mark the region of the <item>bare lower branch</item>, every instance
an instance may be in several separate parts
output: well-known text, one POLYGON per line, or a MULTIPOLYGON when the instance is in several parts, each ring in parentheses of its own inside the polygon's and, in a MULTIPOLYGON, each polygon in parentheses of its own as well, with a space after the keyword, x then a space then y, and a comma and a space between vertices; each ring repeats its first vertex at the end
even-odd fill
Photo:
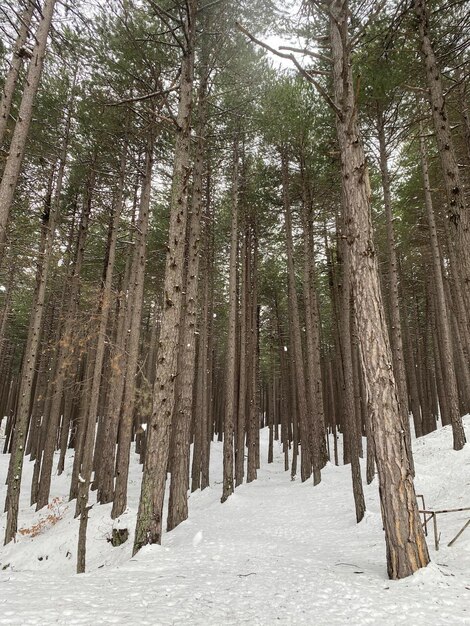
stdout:
POLYGON ((119 106, 124 104, 143 101, 156 97, 166 95, 178 89, 178 86, 174 86, 167 89, 154 92, 141 96, 133 97, 121 100, 117 102, 107 103, 106 106, 119 106))
POLYGON ((312 51, 307 49, 298 48, 287 46, 279 46, 279 50, 285 50, 302 54, 324 61, 328 63, 332 63, 332 59, 326 56, 312 51))
POLYGON ((287 59, 291 61, 297 69, 300 75, 302 76, 316 88, 318 92, 332 109, 333 109, 341 120, 343 117, 343 113, 336 105, 325 89, 314 77, 311 72, 305 69, 298 61, 292 53, 284 53, 273 48, 253 35, 237 21, 235 24, 238 30, 244 34, 253 42, 279 57, 287 59))
POLYGON ((424 88, 414 86, 406 84, 402 86, 408 91, 412 91, 411 92, 427 96, 429 94, 429 90, 424 88))
POLYGON ((211 8, 216 5, 221 3, 224 0, 214 0, 210 2, 209 2, 205 5, 197 9, 197 13, 199 14, 204 11, 211 8))

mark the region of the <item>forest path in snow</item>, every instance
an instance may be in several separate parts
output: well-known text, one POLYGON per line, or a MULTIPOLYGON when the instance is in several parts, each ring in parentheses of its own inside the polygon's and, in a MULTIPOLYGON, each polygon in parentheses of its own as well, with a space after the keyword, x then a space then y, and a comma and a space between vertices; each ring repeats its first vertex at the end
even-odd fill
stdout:
MULTIPOLYGON (((332 624, 437 625, 470 624, 470 531, 466 531, 451 549, 446 546, 466 520, 465 513, 440 517, 441 549, 435 553, 431 535, 428 540, 433 564, 404 581, 388 581, 386 574, 385 549, 376 482, 364 488, 368 510, 362 524, 356 525, 349 467, 326 466, 320 486, 290 480, 289 473, 284 473, 282 453, 275 441, 275 463, 266 465, 267 432, 262 433, 262 467, 257 482, 238 488, 225 504, 220 505, 222 446, 214 443, 212 458, 212 487, 190 496, 190 518, 163 538, 163 545, 144 548, 135 558, 130 556, 139 490, 140 470, 136 462, 132 468, 129 511, 118 523, 132 531, 127 544, 113 549, 106 540, 112 526, 108 506, 93 508, 89 525, 88 550, 89 574, 73 575, 78 524, 73 518, 73 506, 62 510, 62 518, 35 538, 21 537, 18 543, 1 549, 0 596, 0 624, 199 624, 203 625, 272 624, 332 624)), ((451 431, 447 427, 414 442, 417 471, 417 493, 424 493, 428 509, 470 506, 470 445, 460 452, 453 452, 451 431)), ((28 508, 26 500, 23 515, 33 525, 42 515, 28 508)), ((56 497, 66 493, 66 478, 55 477, 56 497)), ((27 464, 24 485, 28 484, 30 468, 27 464)), ((466 431, 470 432, 470 419, 466 417, 466 431)))

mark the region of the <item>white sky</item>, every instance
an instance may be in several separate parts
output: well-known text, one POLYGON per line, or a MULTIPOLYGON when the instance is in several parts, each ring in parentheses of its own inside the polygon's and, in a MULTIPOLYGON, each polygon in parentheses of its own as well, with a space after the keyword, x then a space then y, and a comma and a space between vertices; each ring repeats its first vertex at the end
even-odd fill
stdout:
MULTIPOLYGON (((302 0, 277 0, 276 5, 279 10, 290 16, 294 24, 295 25, 299 18, 299 13, 302 2, 302 0)), ((295 47, 305 47, 305 43, 296 38, 287 36, 281 37, 273 35, 262 39, 275 50, 284 45, 295 47)), ((281 58, 271 53, 266 53, 275 67, 283 69, 294 69, 292 62, 290 60, 281 58)), ((303 55, 296 55, 299 61, 303 61, 303 55)))

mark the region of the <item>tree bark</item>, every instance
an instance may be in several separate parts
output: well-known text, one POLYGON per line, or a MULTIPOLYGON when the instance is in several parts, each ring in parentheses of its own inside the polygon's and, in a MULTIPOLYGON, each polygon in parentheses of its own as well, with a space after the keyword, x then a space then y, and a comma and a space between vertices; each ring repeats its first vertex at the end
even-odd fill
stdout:
POLYGON ((289 192, 289 169, 287 155, 282 151, 281 156, 283 204, 287 253, 289 308, 291 312, 292 330, 292 355, 295 371, 295 381, 297 392, 297 399, 301 448, 301 480, 305 482, 312 474, 312 432, 308 405, 304 366, 300 325, 300 317, 296 287, 294 259, 294 248, 292 230, 292 222, 289 192))
POLYGON ((162 515, 172 420, 176 397, 176 378, 178 374, 178 351, 181 329, 181 315, 183 300, 182 288, 184 273, 184 260, 188 197, 188 186, 191 169, 189 155, 190 151, 192 94, 194 75, 194 48, 195 44, 197 0, 187 0, 187 14, 183 29, 186 43, 182 61, 180 84, 180 97, 177 120, 178 129, 176 142, 170 205, 170 222, 164 284, 164 299, 154 391, 154 406, 148 430, 147 446, 134 543, 134 554, 145 544, 161 543, 162 515))
POLYGON ((301 163, 301 170, 303 197, 301 212, 303 229, 304 266, 303 283, 305 306, 305 320, 307 375, 307 389, 310 401, 313 425, 312 440, 312 456, 314 479, 315 486, 321 481, 321 469, 325 464, 327 457, 325 438, 325 423, 323 399, 323 390, 320 348, 320 327, 315 280, 314 247, 312 215, 311 203, 307 189, 308 185, 306 178, 305 165, 302 158, 301 163))
POLYGON ((389 283, 390 282, 389 300, 390 306, 390 335, 394 374, 397 386, 402 419, 406 437, 406 442, 411 471, 414 477, 414 467, 411 443, 411 438, 409 421, 408 394, 404 356, 400 310, 399 285, 398 267, 393 219, 393 214, 385 128, 385 121, 383 111, 378 103, 377 108, 377 124, 380 158, 380 168, 382 183, 386 223, 389 283))
MULTIPOLYGON (((247 373, 247 364, 249 332, 248 328, 249 310, 249 281, 248 274, 249 270, 248 227, 245 223, 244 231, 242 237, 241 253, 240 308, 239 333, 239 370, 238 403, 236 430, 235 461, 235 478, 236 486, 240 486, 243 482, 244 478, 245 456, 245 442, 247 419, 246 411, 247 407, 247 390, 248 386, 247 373)), ((243 220, 246 222, 247 218, 246 211, 244 211, 243 220)))
POLYGON ((341 256, 342 266, 342 281, 340 293, 341 297, 340 304, 341 308, 340 317, 338 323, 340 330, 340 340, 342 361, 343 381, 342 398, 343 402, 344 438, 348 445, 351 468, 352 485, 355 504, 356 520, 358 524, 362 520, 366 509, 362 485, 361 471, 359 457, 358 441, 356 425, 356 415, 354 395, 353 360, 351 338, 351 287, 352 283, 351 268, 351 252, 345 239, 342 244, 343 252, 341 256))
POLYGON ((429 177, 426 150, 424 139, 421 132, 420 141, 420 150, 427 220, 428 221, 436 301, 438 309, 436 317, 439 328, 438 336, 439 340, 439 350, 442 361, 442 373, 446 390, 446 402, 452 426, 454 450, 459 450, 464 446, 466 439, 460 412, 457 383, 452 348, 452 338, 449 317, 447 309, 441 263, 441 257, 434 214, 429 177))
MULTIPOLYGON (((420 50, 423 55, 428 86, 428 93, 441 167, 446 193, 448 218, 456 237, 456 248, 459 259, 459 266, 467 311, 470 307, 470 223, 465 198, 465 191, 459 171, 446 103, 443 93, 441 73, 439 68, 430 35, 429 18, 426 0, 414 0, 414 7, 418 22, 420 41, 420 50)), ((465 442, 461 440, 458 445, 463 446, 465 442)))
MULTIPOLYGON (((239 167, 238 136, 234 141, 233 161, 231 234, 229 270, 229 312, 226 366, 226 391, 224 423, 223 458, 223 491, 221 501, 225 502, 234 490, 234 450, 235 412, 236 403, 235 396, 237 389, 236 383, 237 379, 236 362, 237 351, 236 347, 238 306, 237 287, 238 239, 239 220, 238 216, 239 208, 238 190, 239 186, 239 167)), ((240 411, 244 407, 239 407, 240 411)))
POLYGON ((133 255, 129 255, 127 261, 118 298, 118 305, 116 339, 110 355, 110 367, 111 371, 109 384, 113 392, 110 396, 103 417, 103 447, 97 497, 99 502, 103 504, 111 502, 114 496, 114 489, 116 448, 125 382, 126 370, 128 356, 127 345, 132 313, 132 302, 130 297, 133 291, 131 287, 135 282, 134 276, 135 270, 134 264, 131 259, 133 255))
POLYGON ((423 436, 422 427, 422 418, 416 370, 416 362, 414 354, 414 350, 408 330, 408 322, 406 314, 402 318, 403 324, 403 339, 405 362, 408 366, 408 387, 410 392, 411 408, 416 438, 423 436))
POLYGON ((0 148, 5 140, 4 139, 16 86, 23 63, 28 54, 25 48, 30 31, 30 26, 34 9, 34 2, 31 0, 25 0, 22 4, 23 8, 19 20, 18 35, 14 47, 10 67, 3 85, 0 103, 0 148))
POLYGON ((214 286, 212 277, 214 272, 214 248, 211 203, 211 177, 209 172, 206 184, 206 192, 205 263, 204 285, 203 296, 202 327, 200 348, 202 353, 202 393, 201 406, 202 414, 200 419, 201 423, 200 485, 201 491, 209 486, 209 472, 211 443, 213 434, 213 339, 212 333, 213 321, 214 286))
POLYGON ((249 281, 249 289, 248 328, 249 332, 248 351, 249 366, 248 393, 247 426, 247 483, 251 482, 257 478, 257 474, 259 450, 259 395, 258 382, 259 374, 258 369, 259 335, 258 329, 259 325, 258 312, 259 314, 257 286, 257 267, 258 247, 256 231, 256 225, 251 218, 250 235, 248 244, 250 257, 249 272, 247 277, 249 281))
POLYGON ((42 221, 41 239, 36 278, 36 285, 27 341, 23 361, 16 418, 12 453, 10 458, 9 479, 7 494, 7 521, 5 533, 5 545, 14 539, 17 531, 19 502, 24 454, 30 415, 30 410, 33 391, 33 381, 35 376, 45 303, 47 281, 50 265, 58 204, 58 195, 57 202, 51 203, 51 190, 46 201, 42 221))
POLYGON ((35 34, 35 44, 29 65, 17 120, 13 134, 7 159, 0 184, 0 265, 2 261, 5 247, 7 224, 23 159, 32 116, 34 102, 39 85, 41 77, 48 36, 55 6, 56 0, 45 0, 40 17, 39 25, 35 34))
MULTIPOLYGON (((85 436, 81 464, 78 492, 77 506, 80 516, 79 540, 77 562, 77 573, 85 572, 86 550, 86 531, 88 516, 88 499, 93 463, 93 452, 95 437, 98 407, 101 386, 102 374, 105 351, 105 343, 111 300, 112 282, 116 250, 117 238, 123 200, 121 184, 113 210, 112 219, 109 228, 109 235, 107 249, 107 256, 103 282, 101 290, 97 314, 99 320, 89 404, 84 426, 85 436)), ((126 150, 124 149, 121 161, 121 181, 123 181, 125 168, 126 150)))
POLYGON ((197 141, 195 152, 193 174, 192 199, 188 228, 187 264, 182 322, 182 337, 180 349, 178 369, 181 373, 173 420, 173 440, 174 454, 171 464, 171 475, 167 529, 171 530, 188 517, 188 502, 191 424, 196 366, 196 342, 198 334, 198 297, 203 201, 203 187, 205 164, 205 125, 207 109, 207 69, 199 87, 196 131, 197 141))
POLYGON ((57 371, 53 386, 53 396, 48 420, 38 493, 37 510, 47 505, 49 496, 54 454, 56 443, 56 437, 60 419, 64 384, 69 367, 68 355, 73 352, 72 339, 74 332, 75 315, 78 305, 80 289, 80 276, 84 255, 85 243, 87 238, 95 176, 92 164, 92 169, 89 175, 84 196, 82 213, 79 226, 74 263, 68 285, 66 312, 61 338, 57 351, 57 371))
POLYGON ((337 108, 336 122, 341 158, 342 182, 345 206, 346 237, 350 252, 352 285, 355 302, 356 317, 374 440, 387 553, 387 568, 390 579, 406 577, 429 563, 429 556, 419 515, 415 492, 406 449, 406 442, 396 384, 391 366, 392 360, 379 281, 378 263, 373 241, 370 207, 370 188, 364 151, 357 116, 357 108, 350 56, 349 17, 347 3, 337 0, 330 0, 330 41, 333 64, 334 101, 337 108))
POLYGON ((149 217, 155 137, 152 129, 149 137, 146 151, 145 170, 142 187, 137 228, 137 234, 133 261, 134 265, 133 273, 134 281, 132 288, 132 315, 128 329, 126 376, 121 411, 121 415, 116 463, 116 480, 111 518, 115 519, 123 513, 127 505, 127 487, 134 415, 136 388, 136 378, 138 366, 145 273, 147 236, 149 224, 149 217))

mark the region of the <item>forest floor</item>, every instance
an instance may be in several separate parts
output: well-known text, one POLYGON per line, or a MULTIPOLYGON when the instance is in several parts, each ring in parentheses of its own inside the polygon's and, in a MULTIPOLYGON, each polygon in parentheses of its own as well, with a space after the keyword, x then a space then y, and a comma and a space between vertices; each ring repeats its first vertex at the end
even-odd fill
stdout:
MULTIPOLYGON (((320 486, 290 480, 290 474, 283 471, 283 456, 276 441, 274 464, 267 465, 267 430, 262 432, 262 466, 257 482, 241 487, 221 506, 222 444, 213 444, 211 487, 190 497, 190 518, 163 538, 163 545, 144 548, 136 557, 130 558, 140 485, 140 469, 133 454, 128 511, 119 521, 120 527, 130 527, 129 541, 115 549, 109 542, 113 525, 109 517, 111 505, 94 506, 90 514, 88 533, 87 574, 75 576, 78 521, 74 519, 74 503, 67 502, 72 456, 62 477, 54 476, 51 506, 36 513, 28 504, 32 464, 26 463, 18 542, 0 548, 0 624, 128 624, 145 625, 195 624, 220 626, 244 624, 375 625, 443 625, 470 624, 470 528, 450 547, 446 546, 469 517, 468 512, 439 516, 440 550, 435 552, 431 530, 428 540, 432 564, 408 579, 396 582, 387 580, 384 542, 376 480, 364 489, 368 510, 362 523, 356 526, 349 467, 328 465, 324 470, 320 486)), ((450 428, 444 428, 414 442, 417 493, 424 495, 428 508, 470 507, 470 443, 460 452, 453 452, 450 428)), ((8 457, 0 454, 0 497, 3 503, 8 457)), ((466 417, 466 433, 470 439, 470 417, 466 417)), ((0 533, 4 533, 5 515, 0 518, 0 533)))

